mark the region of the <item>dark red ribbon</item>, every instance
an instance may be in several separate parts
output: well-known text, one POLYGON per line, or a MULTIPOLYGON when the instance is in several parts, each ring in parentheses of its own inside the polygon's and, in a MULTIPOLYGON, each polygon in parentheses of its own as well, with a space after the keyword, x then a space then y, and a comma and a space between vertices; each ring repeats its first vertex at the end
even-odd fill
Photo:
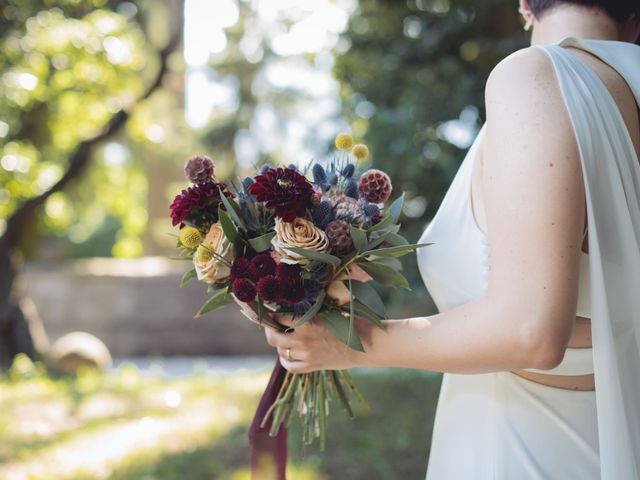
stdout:
POLYGON ((274 402, 281 387, 287 372, 280 362, 281 358, 277 357, 269 382, 260 400, 249 431, 249 440, 251 463, 251 470, 252 480, 286 480, 287 448, 287 431, 283 422, 280 426, 276 436, 270 436, 269 431, 272 424, 272 417, 270 417, 261 428, 261 424, 265 416, 274 402))

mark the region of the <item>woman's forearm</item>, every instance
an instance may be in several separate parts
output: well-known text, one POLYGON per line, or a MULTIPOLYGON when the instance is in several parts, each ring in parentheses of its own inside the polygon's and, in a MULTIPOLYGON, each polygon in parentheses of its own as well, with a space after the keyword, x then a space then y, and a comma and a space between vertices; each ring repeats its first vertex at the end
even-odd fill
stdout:
POLYGON ((502 306, 483 298, 432 316, 383 321, 387 331, 368 325, 358 328, 366 353, 356 352, 353 359, 359 367, 397 367, 456 373, 481 373, 528 368, 551 368, 560 361, 555 354, 548 354, 551 350, 542 344, 535 346, 533 339, 535 333, 528 332, 526 326, 532 324, 525 318, 513 318, 517 314, 502 306))

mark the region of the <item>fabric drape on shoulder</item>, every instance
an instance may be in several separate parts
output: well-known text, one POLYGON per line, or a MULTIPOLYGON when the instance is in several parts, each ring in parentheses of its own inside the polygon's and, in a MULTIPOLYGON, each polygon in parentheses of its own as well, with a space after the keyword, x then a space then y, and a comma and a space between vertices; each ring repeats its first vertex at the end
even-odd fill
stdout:
POLYGON ((554 44, 535 46, 544 50, 551 58, 576 137, 580 152, 588 214, 591 309, 591 320, 601 473, 602 480, 640 480, 640 165, 630 137, 618 107, 600 78, 577 56, 564 46, 576 47, 592 53, 618 71, 625 79, 633 91, 636 100, 640 105, 640 46, 624 42, 583 39, 568 37, 554 44))

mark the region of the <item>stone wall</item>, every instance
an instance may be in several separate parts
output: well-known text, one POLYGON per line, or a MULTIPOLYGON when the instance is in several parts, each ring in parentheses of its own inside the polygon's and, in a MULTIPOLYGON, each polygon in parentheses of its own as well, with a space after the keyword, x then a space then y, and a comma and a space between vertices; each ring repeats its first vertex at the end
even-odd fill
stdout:
POLYGON ((240 314, 236 306, 232 305, 198 319, 191 318, 208 298, 205 285, 195 280, 179 289, 180 278, 189 267, 188 262, 158 257, 148 257, 136 260, 119 260, 107 258, 82 260, 60 264, 28 264, 25 273, 26 289, 37 307, 51 342, 69 332, 79 330, 94 334, 105 343, 113 356, 148 355, 245 355, 272 354, 275 350, 266 344, 263 331, 240 314))

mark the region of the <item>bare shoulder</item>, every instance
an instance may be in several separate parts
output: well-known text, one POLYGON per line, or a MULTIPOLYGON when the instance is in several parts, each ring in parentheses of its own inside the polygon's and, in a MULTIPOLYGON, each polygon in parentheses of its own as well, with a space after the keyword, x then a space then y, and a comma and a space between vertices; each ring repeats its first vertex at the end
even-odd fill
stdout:
POLYGON ((528 46, 509 55, 499 62, 490 73, 486 86, 486 95, 514 92, 523 92, 522 87, 527 86, 536 91, 542 91, 546 87, 555 82, 555 75, 552 64, 547 54, 538 48, 528 46))
MULTIPOLYGON (((546 52, 537 47, 529 47, 516 51, 498 63, 491 73, 486 84, 485 97, 489 128, 494 131, 499 130, 501 135, 526 134, 531 140, 544 139, 548 142, 556 140, 566 144, 568 139, 572 138, 572 127, 552 62, 546 52)), ((570 141, 568 147, 572 147, 574 142, 570 141)))

